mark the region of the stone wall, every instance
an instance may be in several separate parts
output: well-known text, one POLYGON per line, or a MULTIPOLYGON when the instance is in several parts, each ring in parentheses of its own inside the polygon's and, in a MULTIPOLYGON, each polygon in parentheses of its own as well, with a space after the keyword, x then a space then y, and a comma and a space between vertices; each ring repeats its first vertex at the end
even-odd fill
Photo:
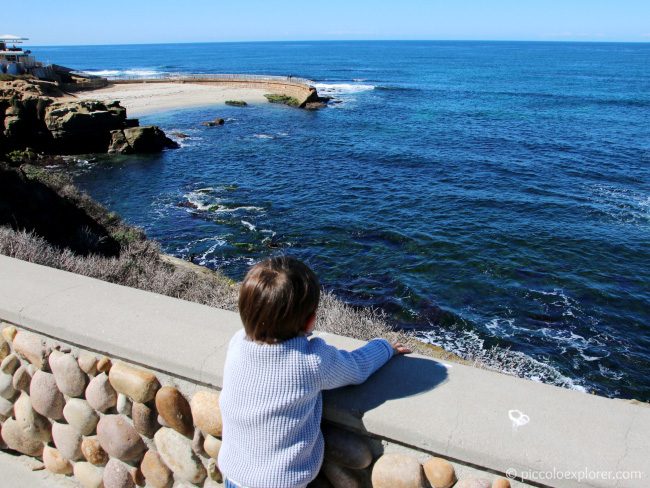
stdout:
MULTIPOLYGON (((49 471, 75 479, 84 487, 185 486, 219 486, 220 476, 216 459, 221 437, 218 402, 228 341, 242 325, 236 314, 84 277, 0 256, 0 435, 6 447, 41 460, 49 471)), ((325 392, 323 429, 326 441, 326 459, 315 487, 421 488, 426 487, 485 488, 533 486, 580 488, 584 486, 638 488, 647 487, 650 473, 650 409, 646 406, 579 393, 487 371, 412 355, 393 359, 362 385, 325 392)), ((330 343, 347 350, 358 348, 361 342, 339 336, 317 333, 330 343)))
MULTIPOLYGON (((132 488, 145 485, 160 488, 175 486, 217 486, 223 481, 217 462, 222 430, 218 390, 194 383, 70 345, 5 322, 2 326, 0 344, 0 447, 42 460, 45 469, 57 475, 72 476, 83 488, 132 488)), ((325 463, 314 486, 333 487, 418 488, 428 486, 435 488, 450 488, 457 480, 454 466, 444 458, 427 456, 422 464, 415 453, 399 452, 377 454, 385 449, 375 441, 327 422, 323 427, 326 444, 325 463)), ((456 487, 499 488, 511 486, 508 480, 486 474, 483 478, 467 477, 456 483, 456 487)))

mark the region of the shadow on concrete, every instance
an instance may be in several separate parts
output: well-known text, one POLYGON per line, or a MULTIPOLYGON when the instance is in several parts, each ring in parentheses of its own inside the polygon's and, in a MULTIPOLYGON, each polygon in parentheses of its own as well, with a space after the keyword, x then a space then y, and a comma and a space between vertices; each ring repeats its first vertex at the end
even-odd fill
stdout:
POLYGON ((434 360, 409 356, 400 356, 394 358, 361 385, 348 386, 334 390, 323 392, 325 411, 345 411, 358 418, 362 417, 364 413, 377 407, 390 400, 418 395, 431 390, 446 381, 448 375, 446 366, 434 360))

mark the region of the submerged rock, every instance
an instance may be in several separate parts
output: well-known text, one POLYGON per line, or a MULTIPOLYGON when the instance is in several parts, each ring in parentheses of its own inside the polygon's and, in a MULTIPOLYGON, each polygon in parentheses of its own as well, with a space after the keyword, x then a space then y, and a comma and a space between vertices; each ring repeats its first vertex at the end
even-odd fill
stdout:
POLYGON ((216 118, 212 121, 207 121, 202 123, 202 125, 210 127, 219 126, 221 126, 225 124, 225 120, 222 118, 216 118))

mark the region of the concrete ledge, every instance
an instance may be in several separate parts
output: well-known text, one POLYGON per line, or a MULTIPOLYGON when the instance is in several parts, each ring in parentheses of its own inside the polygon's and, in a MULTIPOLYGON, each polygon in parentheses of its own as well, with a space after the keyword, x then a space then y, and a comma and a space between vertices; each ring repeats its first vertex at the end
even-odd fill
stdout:
MULTIPOLYGON (((650 408, 563 389, 456 364, 447 364, 416 356, 396 358, 363 385, 326 393, 325 416, 329 420, 389 441, 497 473, 514 473, 540 485, 562 487, 647 487, 650 483, 650 408)), ((192 382, 218 387, 222 386, 222 371, 228 340, 241 326, 238 316, 233 313, 120 286, 0 256, 0 318, 62 341, 133 362, 192 382)), ((330 343, 348 349, 357 348, 359 341, 322 333, 330 343)))

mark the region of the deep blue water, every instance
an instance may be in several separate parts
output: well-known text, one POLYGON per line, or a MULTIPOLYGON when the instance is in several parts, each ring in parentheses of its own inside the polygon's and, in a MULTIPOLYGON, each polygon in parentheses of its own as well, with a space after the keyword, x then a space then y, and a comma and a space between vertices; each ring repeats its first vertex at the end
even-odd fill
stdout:
POLYGON ((421 337, 465 355, 478 355, 496 345, 502 367, 535 379, 614 396, 650 399, 650 44, 501 43, 497 42, 301 42, 265 43, 34 48, 37 57, 71 67, 116 75, 173 72, 291 74, 316 80, 321 91, 332 93, 343 102, 316 113, 269 105, 245 108, 209 107, 147 116, 143 121, 191 135, 182 148, 159 156, 103 159, 81 166, 76 179, 82 188, 158 240, 167 252, 182 256, 196 255, 198 261, 240 280, 249 264, 269 254, 290 253, 310 262, 326 287, 353 304, 383 308, 399 326, 413 330, 421 337), (228 118, 223 128, 205 128, 199 123, 217 116, 228 118), (196 210, 178 205, 190 201, 198 205, 196 210))

